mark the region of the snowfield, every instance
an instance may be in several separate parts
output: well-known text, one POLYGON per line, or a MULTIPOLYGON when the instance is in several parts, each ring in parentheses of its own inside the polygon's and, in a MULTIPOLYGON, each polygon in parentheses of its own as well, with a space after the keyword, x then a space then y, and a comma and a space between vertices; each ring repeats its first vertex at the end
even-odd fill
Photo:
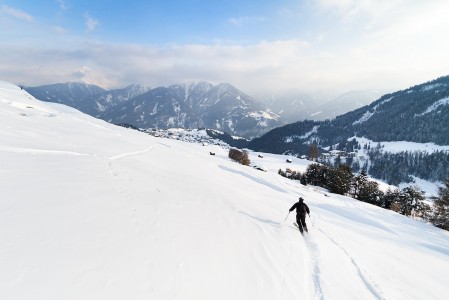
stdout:
POLYGON ((267 173, 237 164, 227 157, 228 151, 218 146, 207 146, 154 137, 92 118, 66 106, 38 101, 16 86, 0 81, 0 299, 9 299, 299 299, 447 299, 449 283, 449 233, 428 225, 350 198, 334 195, 313 186, 305 186, 277 175, 277 169, 289 167, 301 171, 305 170, 308 162, 296 159, 289 165, 284 156, 250 153, 251 162, 266 167, 267 173), (311 218, 307 219, 310 234, 303 237, 292 224, 296 218, 292 212, 284 223, 289 209, 300 196, 304 197, 311 210, 311 218))

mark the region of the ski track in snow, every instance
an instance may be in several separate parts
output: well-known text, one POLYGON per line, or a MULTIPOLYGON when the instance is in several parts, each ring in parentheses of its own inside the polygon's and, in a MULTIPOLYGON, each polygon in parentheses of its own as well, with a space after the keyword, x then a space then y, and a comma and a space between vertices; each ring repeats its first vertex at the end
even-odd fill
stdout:
POLYGON ((135 196, 133 191, 127 186, 132 180, 130 177, 123 175, 123 172, 119 172, 113 165, 114 160, 115 160, 152 151, 153 147, 146 150, 138 151, 130 153, 124 153, 120 155, 115 156, 115 159, 99 157, 96 157, 100 163, 110 176, 112 176, 117 183, 116 188, 117 192, 124 197, 124 199, 128 200, 130 205, 129 208, 130 222, 133 224, 138 235, 143 235, 144 226, 138 216, 138 211, 134 204, 135 196))
MULTIPOLYGON (((144 154, 150 152, 154 150, 155 146, 152 146, 146 149, 132 152, 130 152, 124 153, 110 157, 109 156, 109 160, 117 160, 128 157, 137 155, 144 154)), ((166 147, 170 148, 172 147, 163 143, 157 143, 157 145, 165 146, 166 147)))
POLYGON ((350 255, 348 251, 331 237, 331 236, 321 229, 318 229, 319 233, 320 232, 326 237, 341 250, 348 258, 351 262, 357 272, 358 275, 366 287, 376 299, 385 299, 382 292, 379 288, 377 284, 376 284, 371 280, 370 280, 368 275, 366 275, 361 266, 355 261, 354 257, 350 255))
MULTIPOLYGON (((320 278, 321 274, 319 262, 320 260, 320 251, 319 246, 307 232, 303 237, 305 247, 304 250, 308 255, 304 255, 304 264, 307 265, 307 259, 309 260, 311 269, 306 271, 305 274, 310 274, 308 278, 304 278, 306 283, 311 277, 314 290, 314 299, 318 299, 322 300, 326 298, 323 292, 322 286, 320 278)), ((341 250, 348 258, 355 269, 362 282, 376 299, 385 299, 382 292, 377 285, 367 278, 368 277, 359 265, 346 249, 337 242, 328 234, 321 229, 316 228, 311 220, 312 229, 316 229, 321 233, 341 250)), ((288 187, 278 179, 277 181, 284 187, 287 192, 296 196, 301 195, 301 193, 292 189, 298 189, 295 186, 287 182, 288 187)), ((325 196, 327 195, 315 188, 315 192, 322 194, 325 196)), ((290 226, 293 229, 299 232, 298 227, 290 226)))
MULTIPOLYGON (((311 277, 314 290, 314 299, 318 299, 322 300, 326 298, 323 292, 320 278, 321 274, 319 262, 320 262, 320 251, 319 246, 307 232, 303 237, 306 255, 304 255, 305 265, 307 265, 306 260, 307 255, 311 269, 306 271, 305 274, 310 274, 309 278, 305 278, 306 283, 311 277)), ((385 299, 382 292, 379 288, 377 284, 373 283, 355 260, 344 247, 337 242, 327 233, 321 229, 315 227, 313 222, 310 220, 312 228, 316 229, 340 249, 348 258, 355 269, 360 279, 376 300, 377 299, 385 299)), ((289 183, 287 188, 282 182, 281 184, 288 192, 297 196, 301 194, 291 189, 296 187, 290 184, 289 183)), ((291 226, 290 227, 299 232, 298 228, 291 226)), ((315 192, 322 193, 320 190, 315 189, 315 192)), ((311 228, 309 227, 309 233, 311 228)))
POLYGON ((84 156, 88 156, 92 154, 87 153, 83 153, 70 151, 58 150, 37 149, 26 148, 10 147, 0 147, 0 151, 17 153, 36 154, 49 154, 54 155, 52 154, 59 155, 65 155, 84 156))
MULTIPOLYGON (((307 269, 304 273, 305 290, 309 290, 309 286, 313 286, 313 299, 318 299, 322 300, 325 299, 321 285, 320 277, 321 273, 319 265, 319 252, 318 245, 312 240, 310 235, 306 232, 303 236, 297 227, 289 225, 294 231, 298 233, 300 239, 302 240, 303 262, 307 269)), ((310 228, 308 228, 308 229, 310 233, 310 228)))
POLYGON ((288 260, 286 266, 284 267, 283 274, 284 274, 282 280, 282 285, 279 297, 278 298, 278 299, 282 299, 282 297, 284 290, 286 278, 285 275, 286 271, 290 265, 292 257, 293 249, 291 241, 289 239, 290 251, 290 252, 288 260))
MULTIPOLYGON (((318 245, 310 239, 309 233, 305 233, 302 237, 299 229, 293 226, 289 225, 289 227, 295 230, 301 236, 299 236, 303 241, 304 262, 304 266, 310 266, 310 269, 303 273, 305 274, 304 282, 308 285, 311 277, 312 281, 309 285, 313 285, 314 299, 318 299, 323 300, 324 298, 323 290, 321 284, 320 277, 321 273, 319 265, 319 249, 318 245)), ((277 177, 273 177, 285 190, 284 192, 295 195, 297 197, 302 194, 296 191, 292 190, 293 188, 297 189, 298 188, 287 181, 288 188, 281 179, 277 177)), ((308 227, 309 232, 311 227, 308 227)), ((304 188, 309 189, 308 186, 304 188)))
POLYGON ((114 156, 109 158, 111 160, 116 160, 128 157, 133 156, 150 152, 154 149, 154 147, 150 147, 146 149, 133 152, 125 153, 114 156))
POLYGON ((315 299, 320 299, 320 300, 324 299, 323 291, 321 285, 320 275, 321 275, 319 263, 320 259, 319 258, 319 249, 317 243, 312 240, 307 232, 304 236, 304 241, 308 249, 311 268, 311 277, 313 282, 315 297, 315 299))

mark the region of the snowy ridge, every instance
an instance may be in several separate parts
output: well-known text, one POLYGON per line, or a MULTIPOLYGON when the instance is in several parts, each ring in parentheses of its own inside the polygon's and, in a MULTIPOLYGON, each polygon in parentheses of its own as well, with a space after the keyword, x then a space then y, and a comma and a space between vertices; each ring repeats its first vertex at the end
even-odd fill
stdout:
POLYGON ((386 103, 387 103, 393 99, 393 97, 391 97, 374 106, 372 109, 372 111, 368 110, 364 113, 360 119, 353 122, 352 125, 355 125, 360 124, 367 121, 368 120, 374 115, 379 107, 386 103))
POLYGON ((433 84, 425 85, 425 86, 421 88, 421 91, 428 91, 442 86, 446 86, 445 84, 437 83, 433 84))
POLYGON ((385 152, 396 153, 408 151, 419 151, 429 153, 433 153, 439 151, 449 151, 449 145, 445 146, 437 145, 433 143, 419 143, 403 141, 385 142, 376 142, 366 138, 362 137, 357 137, 355 136, 348 139, 348 141, 354 139, 360 144, 362 148, 366 145, 371 145, 371 147, 375 147, 380 146, 379 150, 385 152))
POLYGON ((442 106, 443 105, 449 105, 449 97, 448 97, 441 99, 434 103, 429 107, 422 113, 418 114, 415 114, 415 118, 416 117, 422 116, 438 109, 438 107, 442 106))
POLYGON ((295 139, 305 139, 312 135, 313 134, 317 132, 320 126, 318 125, 316 126, 315 126, 308 132, 301 136, 294 136, 286 137, 285 140, 286 143, 290 143, 291 142, 295 139))
POLYGON ((313 186, 306 186, 279 176, 277 170, 288 167, 303 172, 309 161, 292 158, 292 163, 285 163, 285 156, 249 152, 252 163, 265 166, 266 172, 238 164, 227 158, 228 150, 220 146, 191 143, 153 137, 141 132, 109 124, 62 105, 40 102, 12 84, 0 82, 0 178, 0 227, 6 230, 0 230, 0 295, 5 299, 112 299, 259 299, 445 299, 447 295, 447 271, 449 267, 449 234, 427 224, 342 196, 334 195, 313 186), (312 212, 307 219, 309 234, 303 237, 293 225, 294 213, 287 215, 289 209, 299 196, 304 197, 312 212))

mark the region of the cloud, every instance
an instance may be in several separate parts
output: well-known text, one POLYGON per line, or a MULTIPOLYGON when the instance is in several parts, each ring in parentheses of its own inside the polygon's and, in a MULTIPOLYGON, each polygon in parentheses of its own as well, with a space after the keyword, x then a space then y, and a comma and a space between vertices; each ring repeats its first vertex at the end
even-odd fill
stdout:
POLYGON ((15 49, 0 45, 0 73, 4 79, 31 85, 80 80, 107 88, 118 88, 133 83, 140 83, 153 86, 168 85, 185 81, 208 81, 212 83, 230 82, 249 94, 259 93, 270 90, 296 88, 312 90, 327 89, 337 89, 343 91, 368 88, 399 89, 447 74, 449 62, 443 58, 449 51, 448 47, 442 49, 438 52, 420 53, 419 50, 408 49, 409 53, 400 48, 394 51, 385 48, 393 45, 369 44, 355 48, 345 54, 319 49, 309 42, 293 39, 268 42, 262 42, 246 46, 234 45, 208 45, 194 44, 159 47, 100 43, 87 43, 72 49, 24 49, 19 47, 15 49), (381 55, 387 51, 387 56, 381 55))
MULTIPOLYGON (((208 81, 212 83, 229 82, 251 95, 269 90, 298 88, 311 90, 334 89, 341 91, 376 88, 386 90, 401 89, 448 74, 449 66, 449 40, 444 39, 449 22, 445 12, 449 11, 449 2, 436 0, 429 6, 427 1, 410 1, 408 6, 401 0, 382 1, 352 0, 322 0, 315 2, 309 1, 315 5, 308 20, 319 22, 319 29, 307 23, 306 34, 278 40, 264 41, 242 45, 219 42, 212 44, 174 44, 155 46, 147 45, 115 44, 99 42, 80 42, 81 38, 69 34, 49 36, 47 31, 34 35, 37 43, 26 47, 19 43, 15 43, 15 36, 7 43, 0 44, 0 79, 32 85, 81 80, 108 88, 122 87, 132 83, 141 83, 152 86, 165 85, 186 81, 208 81), (398 4, 402 9, 394 9, 398 4), (324 14, 327 18, 318 18, 324 14), (45 39, 45 46, 40 42, 45 39)), ((252 20, 242 17, 228 20, 235 26, 241 26, 252 20)), ((94 30, 99 23, 88 14, 84 17, 94 21, 87 30, 94 30)), ((53 27, 55 31, 64 33, 64 28, 53 27)))
POLYGON ((59 34, 65 34, 67 31, 64 27, 58 26, 53 26, 53 31, 59 34))
POLYGON ((19 9, 18 9, 4 5, 0 8, 0 12, 4 13, 21 20, 29 22, 32 22, 34 19, 31 15, 19 9))
POLYGON ((67 11, 69 8, 65 1, 63 0, 56 0, 59 5, 60 9, 63 11, 67 11))
POLYGON ((234 26, 241 26, 245 24, 262 22, 266 19, 262 17, 250 16, 244 16, 242 17, 235 17, 228 19, 228 23, 234 26))
POLYGON ((84 14, 85 22, 86 20, 85 24, 87 28, 87 32, 91 32, 97 27, 99 23, 98 20, 97 20, 90 16, 91 15, 87 12, 84 14))
POLYGON ((68 78, 70 78, 70 80, 79 81, 83 81, 87 83, 95 82, 95 76, 92 71, 88 66, 82 66, 80 67, 75 69, 72 73, 68 74, 68 78))

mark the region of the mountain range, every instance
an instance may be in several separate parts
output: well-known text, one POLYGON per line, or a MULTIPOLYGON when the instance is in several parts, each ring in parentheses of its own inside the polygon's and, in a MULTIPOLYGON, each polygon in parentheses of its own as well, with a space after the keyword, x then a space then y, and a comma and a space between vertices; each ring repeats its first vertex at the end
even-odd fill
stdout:
POLYGON ((257 136, 281 124, 277 116, 268 109, 230 84, 225 83, 214 85, 204 82, 162 87, 153 89, 120 105, 115 109, 108 111, 102 115, 103 119, 113 123, 130 123, 143 128, 167 128, 171 127, 192 128, 206 128, 215 129, 248 138, 257 136))
MULTIPOLYGON (((394 185, 413 181, 416 177, 433 181, 444 181, 449 169, 449 155, 445 150, 388 152, 381 149, 387 142, 400 141, 449 145, 449 134, 446 129, 449 122, 449 75, 407 89, 384 95, 370 104, 360 107, 366 101, 378 95, 378 91, 355 91, 344 94, 319 106, 313 96, 293 92, 273 99, 271 103, 263 104, 227 83, 215 85, 205 82, 179 84, 165 87, 147 88, 135 85, 122 89, 107 91, 98 87, 81 83, 58 84, 26 89, 38 99, 70 105, 88 114, 115 124, 122 124, 142 128, 205 128, 220 131, 231 135, 244 137, 250 141, 225 137, 232 146, 245 147, 258 151, 289 154, 299 156, 309 154, 310 144, 316 144, 322 154, 332 149, 347 152, 358 152, 358 156, 347 160, 355 172, 365 169, 372 176, 394 185), (330 116, 325 120, 306 120, 283 125, 287 121, 299 117, 300 113, 310 116, 330 116), (335 116, 338 112, 348 108, 350 103, 358 108, 349 112, 335 116)), ((332 163, 340 163, 340 158, 332 163)))
POLYGON ((95 86, 82 83, 74 83, 58 84, 29 88, 24 88, 33 96, 44 101, 64 103, 90 115, 106 120, 112 123, 125 123, 142 128, 169 128, 173 127, 192 128, 204 127, 251 139, 283 124, 278 116, 269 110, 265 106, 228 83, 222 83, 215 86, 206 82, 198 82, 148 89, 135 84, 123 89, 107 91, 95 86))
POLYGON ((85 113, 99 118, 104 112, 112 109, 116 106, 146 92, 150 88, 135 84, 121 89, 117 89, 108 91, 98 86, 81 82, 71 82, 67 83, 61 83, 32 87, 25 87, 25 90, 38 99, 48 102, 52 102, 64 104, 75 108, 85 113))
MULTIPOLYGON (((356 138, 364 138, 372 141, 373 145, 379 144, 377 155, 371 150, 371 158, 386 154, 380 148, 384 142, 403 141, 418 143, 430 143, 436 145, 449 145, 449 132, 447 128, 449 121, 449 75, 407 89, 385 95, 371 104, 339 116, 332 120, 320 121, 303 121, 290 124, 274 129, 266 134, 251 141, 247 147, 254 150, 275 153, 288 153, 296 155, 308 155, 311 144, 315 144, 324 152, 334 149, 349 152, 361 149, 356 138)), ((430 169, 441 170, 436 178, 431 179, 443 180, 449 169, 449 161, 434 158, 430 169)), ((423 153, 420 157, 412 159, 419 165, 416 161, 426 156, 423 153)), ((408 169, 412 163, 403 166, 408 169)), ((383 166, 382 170, 384 173, 387 166, 383 166)), ((404 171, 404 176, 411 175, 404 171)), ((448 153, 443 151, 442 156, 448 153)), ((431 147, 429 145, 428 156, 431 147)))
POLYGON ((297 90, 274 94, 269 97, 261 95, 257 99, 246 94, 228 83, 222 83, 215 86, 206 82, 190 82, 168 86, 150 88, 135 84, 124 88, 107 91, 97 86, 79 82, 72 82, 30 87, 24 87, 28 92, 37 98, 45 101, 66 104, 92 116, 106 120, 112 123, 121 124, 126 123, 136 127, 147 128, 151 127, 165 129, 172 127, 178 127, 192 129, 204 127, 251 139, 262 135, 275 127, 305 119, 312 120, 332 119, 339 115, 360 107, 369 103, 381 96, 380 92, 372 90, 352 91, 334 98, 330 93, 308 93, 297 90))
POLYGON ((280 116, 281 120, 285 123, 293 123, 302 120, 321 120, 332 119, 340 115, 367 105, 380 98, 384 93, 379 90, 359 90, 349 91, 335 97, 335 92, 329 91, 311 92, 307 92, 299 90, 291 90, 267 95, 259 95, 258 98, 268 107, 274 112, 280 116))

